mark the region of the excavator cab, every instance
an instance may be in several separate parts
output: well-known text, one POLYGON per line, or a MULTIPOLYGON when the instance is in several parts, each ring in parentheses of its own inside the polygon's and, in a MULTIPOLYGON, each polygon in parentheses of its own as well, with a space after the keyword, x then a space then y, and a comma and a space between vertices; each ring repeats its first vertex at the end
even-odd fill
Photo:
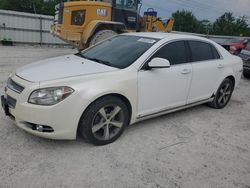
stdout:
POLYGON ((136 30, 138 26, 138 21, 139 15, 137 9, 138 11, 138 4, 141 2, 138 0, 112 0, 112 21, 116 22, 120 22, 125 24, 126 28, 129 30, 136 30))

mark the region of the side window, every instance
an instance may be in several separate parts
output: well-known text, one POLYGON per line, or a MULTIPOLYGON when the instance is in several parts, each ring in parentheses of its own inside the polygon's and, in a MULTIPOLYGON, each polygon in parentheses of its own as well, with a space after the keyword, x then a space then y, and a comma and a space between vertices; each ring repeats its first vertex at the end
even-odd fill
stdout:
POLYGON ((189 41, 189 43, 192 55, 193 62, 200 61, 202 61, 214 59, 214 57, 212 49, 210 44, 204 42, 196 41, 189 41))
POLYGON ((187 63, 187 58, 186 49, 184 41, 176 41, 178 42, 173 42, 164 46, 155 53, 151 58, 152 59, 157 57, 162 58, 169 60, 170 64, 173 65, 178 64, 187 63))
POLYGON ((77 11, 72 11, 71 20, 71 25, 83 25, 85 21, 85 10, 75 10, 77 11))
POLYGON ((212 50, 214 59, 220 59, 220 56, 217 50, 214 46, 211 45, 212 50))

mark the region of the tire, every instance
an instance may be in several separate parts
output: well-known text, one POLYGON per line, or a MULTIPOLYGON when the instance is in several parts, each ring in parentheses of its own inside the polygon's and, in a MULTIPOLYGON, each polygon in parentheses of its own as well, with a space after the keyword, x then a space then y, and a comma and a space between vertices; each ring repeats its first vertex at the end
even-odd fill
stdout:
POLYGON ((128 109, 126 105, 120 98, 113 96, 106 96, 108 97, 103 97, 97 100, 90 105, 83 114, 80 120, 79 125, 79 131, 82 136, 89 142, 95 145, 105 145, 113 142, 119 138, 128 124, 129 122, 129 113, 128 109))
POLYGON ((93 35, 93 37, 91 39, 89 46, 92 46, 104 40, 113 36, 117 35, 117 33, 115 31, 111 30, 101 30, 99 31, 93 35))
POLYGON ((225 107, 228 103, 230 100, 234 89, 234 85, 232 81, 230 79, 226 78, 221 84, 218 89, 212 102, 209 102, 208 105, 213 108, 217 109, 221 109, 225 107))
POLYGON ((249 79, 250 77, 250 73, 243 70, 243 73, 244 77, 249 79))

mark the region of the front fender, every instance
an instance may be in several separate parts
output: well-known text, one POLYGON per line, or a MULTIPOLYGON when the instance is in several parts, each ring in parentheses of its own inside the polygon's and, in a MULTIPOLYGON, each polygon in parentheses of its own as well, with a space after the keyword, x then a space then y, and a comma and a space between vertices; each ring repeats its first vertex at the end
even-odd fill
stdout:
MULTIPOLYGON (((130 93, 132 93, 131 91, 127 92, 123 90, 108 90, 104 88, 101 91, 99 87, 97 92, 97 90, 87 90, 89 91, 83 94, 85 95, 82 95, 82 101, 85 101, 78 115, 79 119, 79 121, 81 117, 88 107, 90 105, 95 101, 102 97, 109 95, 119 95, 125 98, 129 101, 131 108, 131 124, 134 123, 134 122, 136 118, 135 112, 137 111, 137 103, 136 101, 137 95, 133 95, 130 93)), ((135 90, 134 92, 136 92, 135 90)))

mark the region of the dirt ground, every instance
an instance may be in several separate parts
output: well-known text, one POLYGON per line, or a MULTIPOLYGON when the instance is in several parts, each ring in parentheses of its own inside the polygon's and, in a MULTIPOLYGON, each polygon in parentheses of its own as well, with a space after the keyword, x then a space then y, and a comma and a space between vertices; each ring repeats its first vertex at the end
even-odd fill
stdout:
MULTIPOLYGON (((5 116, 0 109, 0 188, 14 187, 23 188, 34 188, 77 187, 86 188, 90 187, 103 188, 195 188, 250 188, 250 81, 243 78, 234 93, 231 102, 224 110, 216 110, 203 105, 145 121, 129 127, 119 139, 114 143, 106 146, 96 147, 86 143, 80 138, 74 141, 56 141, 39 138, 29 134, 17 128, 12 120, 5 116)), ((37 60, 75 52, 71 49, 61 48, 20 46, 16 47, 0 47, 0 93, 2 93, 5 82, 9 74, 18 67, 37 60)))

